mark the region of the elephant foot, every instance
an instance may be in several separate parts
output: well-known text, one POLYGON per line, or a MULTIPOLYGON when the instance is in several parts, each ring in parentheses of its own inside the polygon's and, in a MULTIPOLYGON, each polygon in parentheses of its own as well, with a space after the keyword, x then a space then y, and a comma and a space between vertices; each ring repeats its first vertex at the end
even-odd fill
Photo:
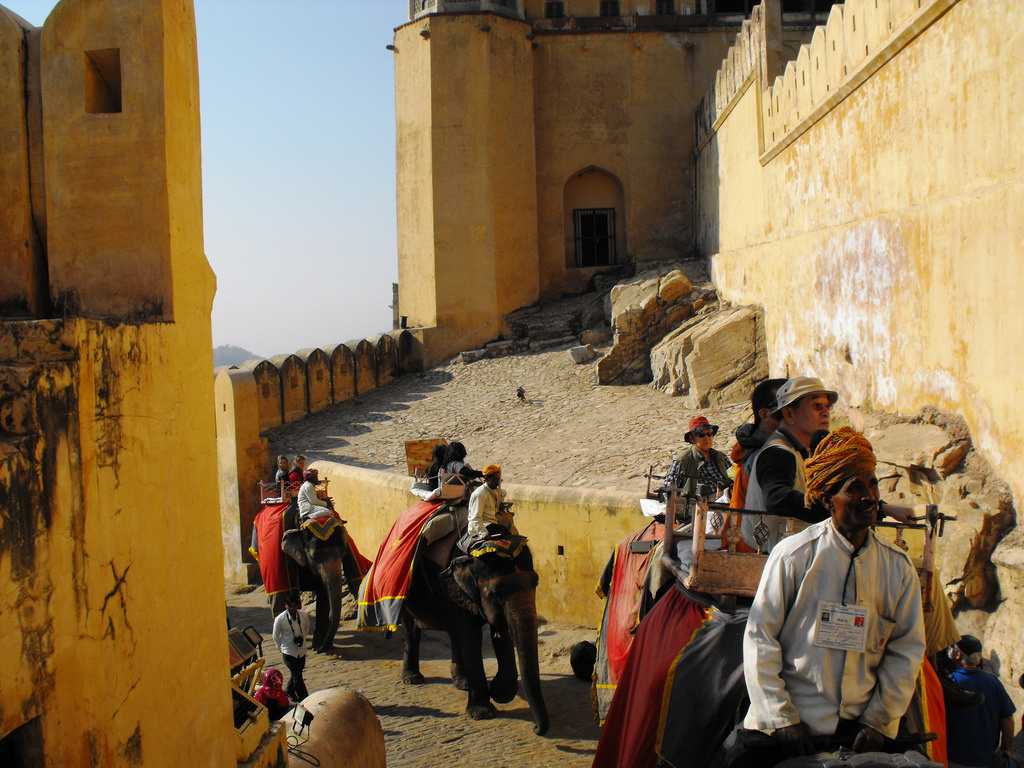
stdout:
POLYGON ((480 720, 493 719, 497 716, 497 711, 493 705, 488 702, 485 704, 469 704, 466 711, 469 717, 474 720, 480 720))
POLYGON ((518 684, 516 679, 506 680, 496 678, 489 684, 489 693, 492 700, 503 704, 511 702, 515 697, 518 691, 518 684))
POLYGON ((402 683, 408 685, 421 685, 425 683, 425 678, 420 672, 416 671, 403 670, 402 677, 402 683))

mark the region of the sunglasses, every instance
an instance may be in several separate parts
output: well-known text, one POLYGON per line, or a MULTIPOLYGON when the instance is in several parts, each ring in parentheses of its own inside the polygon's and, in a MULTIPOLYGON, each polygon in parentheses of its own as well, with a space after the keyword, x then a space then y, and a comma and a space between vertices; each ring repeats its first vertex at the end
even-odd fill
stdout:
POLYGON ((714 430, 710 428, 700 428, 692 432, 693 436, 697 437, 714 436, 714 430))

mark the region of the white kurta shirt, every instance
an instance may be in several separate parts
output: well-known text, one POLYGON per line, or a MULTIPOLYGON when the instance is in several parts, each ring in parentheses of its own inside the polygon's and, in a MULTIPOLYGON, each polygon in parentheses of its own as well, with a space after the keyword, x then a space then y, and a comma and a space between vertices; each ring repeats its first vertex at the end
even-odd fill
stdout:
POLYGON ((744 637, 744 673, 751 704, 743 727, 768 733, 803 721, 814 734, 833 734, 840 718, 858 720, 889 737, 895 737, 899 720, 908 708, 925 648, 920 581, 906 553, 877 539, 870 530, 865 545, 856 558, 847 588, 846 602, 868 608, 865 652, 835 650, 814 645, 815 628, 823 602, 840 603, 853 545, 835 529, 830 518, 781 541, 770 553, 751 609, 744 637))
POLYGON ((471 496, 469 501, 467 538, 472 541, 484 538, 487 534, 486 525, 491 524, 499 523, 499 506, 505 497, 505 492, 502 488, 492 489, 485 484, 475 490, 471 496))
POLYGON ((323 514, 331 511, 326 502, 320 499, 316 494, 316 485, 311 481, 304 481, 300 488, 297 497, 297 501, 300 517, 304 519, 313 514, 323 514))

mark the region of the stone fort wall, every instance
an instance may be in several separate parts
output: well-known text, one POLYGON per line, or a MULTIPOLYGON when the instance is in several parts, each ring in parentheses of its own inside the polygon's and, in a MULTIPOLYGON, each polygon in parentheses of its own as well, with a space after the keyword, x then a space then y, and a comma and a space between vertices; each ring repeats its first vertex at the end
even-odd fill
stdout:
POLYGON ((61 0, 40 29, 0 7, 0 341, 0 617, 0 737, 3 753, 27 764, 46 766, 230 765, 251 755, 240 753, 232 720, 220 542, 214 517, 218 488, 212 414, 210 313, 215 284, 203 250, 197 66, 194 13, 189 0, 61 0), (187 688, 187 704, 175 691, 187 688))
POLYGON ((258 577, 258 569, 248 552, 254 518, 259 509, 258 482, 272 479, 274 458, 270 454, 265 432, 387 385, 402 374, 423 370, 423 344, 408 330, 398 330, 372 338, 350 341, 323 348, 309 348, 265 359, 256 359, 239 366, 219 368, 214 374, 214 394, 220 498, 221 537, 225 553, 224 576, 230 582, 241 582, 258 577))
MULTIPOLYGON (((1016 310, 1024 272, 1024 218, 1021 211, 1024 152, 1018 139, 1024 124, 1018 105, 1024 65, 1014 31, 1024 20, 1020 4, 979 0, 851 0, 835 8, 794 60, 784 64, 778 56, 778 1, 765 0, 743 27, 698 111, 698 233, 700 250, 711 259, 715 284, 724 299, 763 306, 772 375, 815 374, 838 388, 845 403, 908 415, 927 405, 963 415, 978 450, 1011 487, 1018 502, 1024 492, 1024 422, 1019 409, 1019 381, 1024 373, 1024 317, 1016 310)), ((1008 641, 1019 622, 1013 604, 1022 583, 1019 553, 1020 531, 1013 532, 994 552, 1006 608, 975 619, 1015 677, 1024 666, 1020 644, 1008 641)), ((960 528, 956 534, 969 538, 976 532, 960 528)))

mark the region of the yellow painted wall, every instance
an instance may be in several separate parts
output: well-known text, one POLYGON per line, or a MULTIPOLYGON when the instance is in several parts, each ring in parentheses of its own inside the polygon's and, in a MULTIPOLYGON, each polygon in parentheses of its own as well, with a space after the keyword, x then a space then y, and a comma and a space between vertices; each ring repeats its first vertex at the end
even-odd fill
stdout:
POLYGON ((258 387, 251 371, 220 369, 215 377, 214 404, 216 423, 221 531, 224 554, 224 577, 228 582, 245 583, 248 574, 246 563, 253 562, 247 551, 251 539, 252 523, 259 504, 257 485, 258 481, 271 479, 272 464, 266 439, 260 436, 258 387))
MULTIPOLYGON (((130 4, 91 0, 63 0, 49 17, 42 33, 43 125, 46 153, 45 216, 51 292, 64 299, 61 319, 0 321, 0 397, 5 403, 5 427, 0 442, 0 614, 8 619, 0 630, 0 737, 38 717, 45 766, 223 766, 235 763, 236 741, 231 720, 223 591, 223 563, 218 504, 210 316, 215 281, 203 254, 196 47, 192 4, 183 0, 144 0, 130 4), (90 115, 83 110, 84 50, 121 50, 126 111, 119 115, 90 115), (188 707, 168 692, 169 684, 188 680, 188 707), (75 308, 104 317, 88 320, 74 315, 75 308)), ((0 241, 10 237, 9 221, 3 218, 0 241)), ((11 70, 0 69, 6 91, 11 70)))
POLYGON ((282 390, 280 373, 271 361, 261 360, 242 366, 242 370, 251 370, 256 381, 258 394, 258 407, 260 432, 273 428, 282 424, 282 390))
POLYGON ((295 354, 305 362, 308 413, 313 413, 322 410, 331 404, 331 381, 330 360, 323 350, 317 348, 302 350, 295 354))
MULTIPOLYGON (((9 11, 0 7, 0 103, 5 106, 0 112, 0 255, 4 265, 0 273, 0 316, 31 316, 37 313, 46 299, 45 263, 41 259, 42 242, 33 218, 30 160, 32 145, 29 132, 30 102, 24 98, 30 60, 28 47, 34 28, 9 11)), ((34 180, 38 186, 43 182, 40 174, 34 180)))
POLYGON ((533 57, 526 23, 490 15, 437 15, 399 28, 395 34, 399 264, 401 311, 413 326, 444 329, 426 349, 431 362, 500 335, 503 314, 537 299, 536 198, 534 156, 533 57))
POLYGON ((357 342, 350 342, 345 345, 353 350, 353 357, 355 366, 356 384, 356 394, 361 395, 366 394, 377 387, 376 372, 377 363, 376 358, 376 349, 369 341, 361 340, 357 342))
POLYGON ((339 344, 329 350, 331 365, 332 387, 332 402, 339 403, 350 399, 355 396, 355 375, 354 358, 351 350, 345 344, 339 344))
POLYGON ((306 368, 302 360, 294 354, 276 356, 269 361, 277 368, 280 378, 282 411, 283 423, 289 423, 303 418, 309 413, 306 398, 306 368))
POLYGON ((382 386, 393 381, 397 373, 397 349, 394 338, 386 334, 370 340, 375 345, 377 385, 382 386))
POLYGON ((617 218, 629 256, 638 259, 675 259, 688 254, 692 248, 692 154, 694 147, 693 114, 736 32, 663 32, 538 35, 535 62, 537 192, 539 219, 540 283, 543 294, 551 296, 585 287, 589 274, 580 276, 566 264, 567 225, 572 214, 564 207, 566 184, 579 172, 594 165, 615 176, 623 186, 625 212, 617 218))
POLYGON ((1020 498, 1024 490, 1024 420, 1019 413, 1019 381, 1024 375, 1024 360, 1013 351, 1024 345, 1024 316, 1016 310, 1024 266, 1024 150, 1017 138, 1024 128, 1018 83, 1024 82, 1024 63, 1014 31, 1024 22, 1024 6, 971 0, 884 3, 884 7, 853 0, 834 9, 828 25, 814 36, 811 46, 763 93, 755 76, 750 86, 718 109, 720 126, 700 155, 701 245, 713 258, 714 276, 721 295, 737 303, 763 304, 773 373, 812 373, 837 386, 846 401, 909 414, 925 404, 964 414, 977 447, 1020 498))
MULTIPOLYGON (((513 501, 517 527, 529 540, 540 582, 538 593, 538 612, 548 620, 597 627, 604 605, 594 593, 601 573, 615 545, 628 534, 645 525, 636 494, 580 489, 540 487, 505 483, 509 501, 513 501)), ((399 474, 365 469, 331 462, 317 461, 312 464, 330 481, 329 491, 362 552, 372 558, 398 515, 416 501, 408 491, 409 479, 399 474)))

